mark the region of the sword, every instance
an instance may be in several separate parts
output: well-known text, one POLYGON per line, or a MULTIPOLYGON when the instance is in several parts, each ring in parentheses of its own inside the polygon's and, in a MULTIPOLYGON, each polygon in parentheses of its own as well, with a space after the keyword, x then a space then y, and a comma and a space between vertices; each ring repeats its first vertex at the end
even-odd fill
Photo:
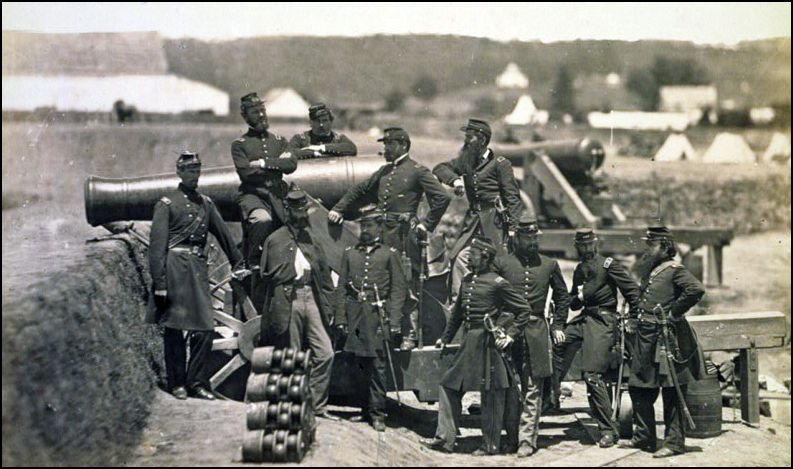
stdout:
POLYGON ((383 341, 389 367, 397 397, 398 405, 402 407, 401 399, 399 393, 398 385, 389 344, 385 324, 385 317, 384 302, 380 299, 378 287, 374 283, 374 292, 376 301, 371 303, 377 307, 380 326, 383 333, 383 341))
POLYGON ((667 319, 666 313, 661 305, 657 304, 653 309, 654 313, 657 309, 660 313, 663 345, 666 348, 664 353, 676 393, 684 415, 691 429, 696 429, 696 426, 688 408, 680 386, 674 363, 673 351, 671 347, 670 337, 671 333, 667 319))
POLYGON ((620 363, 618 369, 617 385, 616 385, 612 415, 612 420, 616 420, 619 413, 621 404, 622 387, 625 358, 625 327, 627 302, 623 304, 622 311, 620 315, 619 322, 620 346, 619 350, 620 356, 620 363))

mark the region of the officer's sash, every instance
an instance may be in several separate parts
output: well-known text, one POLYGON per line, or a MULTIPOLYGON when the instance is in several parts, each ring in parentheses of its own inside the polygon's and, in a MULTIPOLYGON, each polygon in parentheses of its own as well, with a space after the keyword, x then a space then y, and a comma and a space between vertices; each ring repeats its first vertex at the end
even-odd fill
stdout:
MULTIPOLYGON (((169 249, 173 248, 187 239, 197 231, 201 224, 201 217, 196 217, 189 225, 169 239, 168 248, 169 249)), ((209 198, 200 193, 204 206, 207 207, 209 203, 209 198)), ((208 211, 206 207, 204 211, 208 211)))

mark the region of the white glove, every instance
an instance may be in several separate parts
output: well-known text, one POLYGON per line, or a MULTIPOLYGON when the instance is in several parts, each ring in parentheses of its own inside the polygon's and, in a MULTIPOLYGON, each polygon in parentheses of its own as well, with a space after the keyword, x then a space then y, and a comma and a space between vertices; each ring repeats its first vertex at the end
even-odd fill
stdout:
POLYGON ((328 218, 331 223, 337 224, 341 224, 344 220, 343 216, 340 212, 333 210, 331 210, 328 214, 328 218))
POLYGON ((503 338, 500 338, 496 340, 496 346, 499 350, 503 350, 507 348, 514 340, 511 336, 508 335, 503 338))
POLYGON ((454 179, 453 184, 455 195, 460 196, 464 195, 465 191, 464 183, 462 179, 463 178, 459 178, 455 180, 454 179))

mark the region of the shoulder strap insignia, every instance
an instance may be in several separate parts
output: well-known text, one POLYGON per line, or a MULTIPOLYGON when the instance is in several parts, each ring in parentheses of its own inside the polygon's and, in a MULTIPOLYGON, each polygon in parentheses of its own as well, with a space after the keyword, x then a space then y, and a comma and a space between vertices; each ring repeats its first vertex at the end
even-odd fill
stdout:
POLYGON ((172 203, 171 199, 165 196, 162 196, 160 200, 163 204, 168 205, 169 205, 172 203))
POLYGON ((504 281, 505 280, 504 278, 500 276, 496 276, 495 281, 496 283, 500 283, 504 281))
POLYGON ((497 156, 499 157, 496 157, 496 162, 500 163, 506 160, 505 157, 501 156, 497 156))
POLYGON ((349 251, 352 250, 352 246, 349 246, 345 248, 345 251, 349 251))
POLYGON ((611 257, 607 257, 604 262, 603 267, 607 269, 608 269, 613 262, 613 258, 611 257))
POLYGON ((395 253, 398 252, 394 247, 390 247, 389 249, 393 252, 395 253))
POLYGON ((241 137, 236 139, 235 138, 234 142, 243 143, 245 142, 245 138, 243 137, 241 137))

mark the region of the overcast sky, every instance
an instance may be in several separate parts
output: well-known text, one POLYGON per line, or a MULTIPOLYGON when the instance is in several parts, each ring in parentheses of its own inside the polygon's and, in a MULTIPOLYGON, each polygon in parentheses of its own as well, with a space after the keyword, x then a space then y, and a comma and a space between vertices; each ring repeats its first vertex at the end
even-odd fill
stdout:
POLYGON ((232 39, 239 37, 287 35, 350 36, 423 33, 467 35, 502 40, 540 40, 546 42, 580 39, 602 39, 625 40, 656 39, 686 40, 704 44, 734 44, 740 41, 784 36, 791 37, 791 3, 710 3, 550 4, 482 3, 382 4, 338 3, 323 5, 308 4, 260 3, 179 4, 175 3, 93 3, 87 4, 49 3, 2 3, 2 29, 44 32, 90 32, 157 31, 170 38, 232 39))

